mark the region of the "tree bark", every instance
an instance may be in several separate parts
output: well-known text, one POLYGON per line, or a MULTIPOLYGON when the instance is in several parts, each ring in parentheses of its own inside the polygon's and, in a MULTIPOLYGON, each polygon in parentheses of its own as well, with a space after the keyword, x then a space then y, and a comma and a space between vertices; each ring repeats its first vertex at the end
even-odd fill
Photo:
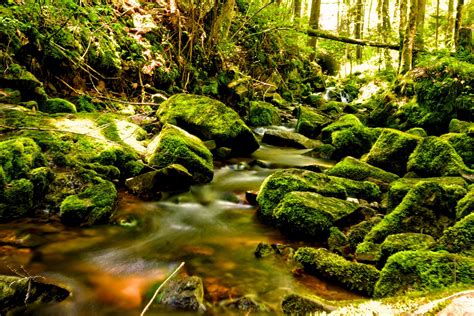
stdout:
POLYGON ((456 12, 456 18, 454 28, 454 42, 456 50, 458 50, 459 40, 459 31, 462 24, 464 0, 458 0, 458 2, 456 12))
MULTIPOLYGON (((355 38, 359 40, 362 39, 363 17, 363 5, 362 0, 356 0, 355 9, 354 34, 355 38)), ((356 58, 358 63, 362 63, 362 48, 363 47, 360 46, 356 47, 356 58)))
POLYGON ((453 32, 454 22, 453 16, 454 6, 454 0, 449 0, 448 3, 448 7, 447 20, 445 34, 445 44, 448 49, 452 46, 453 32))
MULTIPOLYGON (((321 9, 321 0, 312 0, 311 11, 309 22, 309 26, 310 28, 315 30, 319 29, 320 7, 321 9)), ((317 37, 311 37, 309 40, 308 44, 315 52, 317 41, 317 37)), ((312 57, 311 55, 311 59, 314 59, 315 55, 314 53, 312 57)))
MULTIPOLYGON (((382 0, 382 6, 381 10, 382 16, 382 34, 384 34, 385 38, 390 38, 391 36, 390 14, 389 13, 389 0, 382 0)), ((392 62, 390 54, 388 50, 389 49, 384 49, 384 53, 385 67, 388 68, 392 68, 392 62)))
POLYGON ((435 50, 438 50, 438 46, 439 30, 439 16, 440 0, 437 0, 436 9, 436 13, 435 36, 435 50))
POLYGON ((472 34, 473 33, 472 29, 467 27, 462 27, 464 28, 460 28, 459 32, 458 41, 456 46, 458 51, 459 50, 463 50, 468 52, 473 53, 473 49, 472 34))
POLYGON ((402 52, 400 69, 400 73, 405 73, 413 68, 413 53, 414 49, 417 26, 418 0, 410 0, 410 10, 408 22, 402 48, 402 52))
POLYGON ((424 24, 425 18, 426 4, 426 0, 418 0, 417 27, 416 42, 417 48, 422 49, 424 48, 424 24))
POLYGON ((365 40, 360 40, 342 36, 335 35, 327 31, 321 30, 308 29, 301 31, 309 36, 323 38, 341 42, 355 45, 375 47, 386 48, 394 50, 400 50, 400 45, 398 44, 382 43, 365 40))
MULTIPOLYGON (((404 41, 406 28, 407 18, 407 1, 409 0, 400 0, 400 5, 399 10, 400 14, 398 15, 400 16, 399 23, 399 39, 400 47, 402 47, 404 41)), ((402 50, 400 50, 399 55, 399 67, 401 66, 402 54, 402 50)))
POLYGON ((294 0, 294 5, 293 10, 294 8, 293 14, 295 19, 297 19, 301 18, 302 0, 294 0))

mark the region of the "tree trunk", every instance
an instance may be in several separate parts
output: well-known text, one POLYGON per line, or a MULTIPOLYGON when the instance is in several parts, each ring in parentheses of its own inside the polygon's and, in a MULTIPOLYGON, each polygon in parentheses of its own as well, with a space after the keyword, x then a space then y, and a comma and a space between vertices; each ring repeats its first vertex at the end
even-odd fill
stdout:
POLYGON ((301 18, 302 0, 294 0, 293 14, 295 19, 297 19, 301 18))
POLYGON ((209 38, 211 44, 215 45, 227 37, 228 35, 234 14, 235 0, 227 0, 223 3, 216 0, 214 10, 215 17, 213 21, 209 38))
POLYGON ((426 4, 426 0, 418 0, 418 8, 417 21, 417 25, 416 44, 417 48, 422 49, 424 48, 424 24, 425 18, 426 4))
MULTIPOLYGON (((313 0, 312 3, 311 8, 311 12, 309 22, 309 27, 316 30, 319 29, 320 7, 321 9, 321 0, 313 0)), ((309 40, 309 45, 315 52, 317 41, 317 37, 311 37, 309 40)), ((312 61, 315 58, 314 53, 311 57, 312 61)))
POLYGON ((400 69, 400 73, 405 73, 413 68, 413 54, 415 43, 416 32, 417 26, 417 15, 418 7, 417 9, 418 0, 410 0, 410 9, 408 21, 402 47, 402 52, 400 69))
POLYGON ((456 50, 458 50, 459 40, 459 31, 462 24, 462 20, 464 0, 458 0, 458 2, 456 10, 456 17, 454 29, 454 41, 456 50))
POLYGON ((438 50, 438 46, 439 30, 439 14, 440 0, 437 0, 436 10, 436 14, 435 35, 435 50, 438 50))
MULTIPOLYGON (((382 17, 382 30, 383 30, 382 34, 384 34, 385 38, 391 38, 391 27, 390 23, 389 4, 389 0, 382 0, 382 11, 381 9, 382 17)), ((388 68, 392 68, 392 62, 391 58, 390 53, 388 49, 384 49, 384 53, 385 67, 388 68)))
MULTIPOLYGON (((400 0, 400 4, 399 13, 400 11, 399 17, 400 15, 399 24, 399 42, 401 48, 403 45, 404 40, 405 36, 407 19, 407 1, 409 0, 400 0)), ((401 66, 402 54, 402 50, 400 50, 399 53, 399 67, 401 66)))
POLYGON ((454 6, 454 0, 449 0, 448 3, 448 8, 447 19, 445 35, 445 44, 448 49, 452 46, 453 32, 454 22, 453 16, 454 6))
MULTIPOLYGON (((362 39, 363 18, 363 11, 362 13, 363 5, 362 0, 358 0, 356 1, 355 10, 355 17, 354 34, 356 39, 362 39)), ((362 63, 362 48, 363 47, 359 46, 356 49, 356 58, 358 63, 362 63)))
POLYGON ((471 53, 472 55, 473 51, 472 32, 472 28, 463 27, 465 28, 460 28, 459 33, 458 41, 456 45, 458 51, 459 50, 463 50, 471 53))

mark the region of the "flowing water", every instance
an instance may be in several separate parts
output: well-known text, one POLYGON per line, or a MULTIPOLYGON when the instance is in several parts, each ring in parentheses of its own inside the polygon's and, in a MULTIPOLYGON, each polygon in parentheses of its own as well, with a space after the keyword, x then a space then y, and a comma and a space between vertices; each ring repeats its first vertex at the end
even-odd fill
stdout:
MULTIPOLYGON (((54 280, 72 290, 73 295, 63 302, 36 310, 32 314, 43 315, 138 315, 147 302, 146 295, 150 296, 157 284, 163 281, 181 262, 185 262, 184 270, 189 274, 202 277, 206 292, 206 300, 212 303, 249 294, 254 295, 274 308, 272 313, 278 313, 282 297, 289 293, 314 294, 329 299, 353 299, 359 297, 343 289, 302 273, 293 274, 294 264, 283 256, 271 256, 259 259, 253 254, 259 242, 288 244, 295 248, 305 244, 289 240, 273 228, 260 223, 256 217, 256 208, 245 202, 245 191, 257 191, 262 181, 279 167, 318 165, 324 168, 330 166, 331 162, 303 156, 306 151, 263 146, 251 158, 234 160, 216 167, 214 181, 207 185, 192 187, 189 192, 168 197, 158 202, 142 201, 124 192, 121 195, 115 221, 121 225, 98 226, 89 228, 65 228, 53 217, 43 222, 33 221, 24 221, 0 225, 0 239, 7 243, 0 252, 4 256, 1 273, 10 273, 14 270, 21 274, 42 275, 54 280)), ((154 306, 147 315, 167 315, 180 313, 161 307, 154 306)))

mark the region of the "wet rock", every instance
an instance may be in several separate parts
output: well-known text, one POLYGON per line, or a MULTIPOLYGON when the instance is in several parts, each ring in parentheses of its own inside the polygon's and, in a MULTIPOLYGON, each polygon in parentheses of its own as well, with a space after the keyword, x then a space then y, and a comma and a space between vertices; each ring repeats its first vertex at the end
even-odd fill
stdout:
POLYGON ((249 122, 250 126, 260 126, 279 125, 281 124, 281 120, 277 109, 271 104, 266 102, 258 101, 253 101, 250 103, 249 122))
POLYGON ((464 163, 462 159, 451 145, 446 141, 440 138, 432 136, 424 138, 410 156, 407 165, 407 171, 415 172, 419 176, 425 177, 442 176, 457 176, 464 172, 469 172, 469 170, 464 163))
POLYGON ((337 309, 336 307, 326 302, 322 299, 314 296, 303 296, 295 294, 292 294, 285 296, 281 304, 284 315, 306 315, 316 313, 325 312, 329 313, 337 309))
POLYGON ((200 139, 180 128, 166 123, 159 135, 149 146, 151 151, 147 158, 149 164, 158 168, 164 168, 172 164, 179 164, 186 168, 188 172, 192 175, 193 183, 207 183, 211 181, 213 177, 213 158, 211 153, 205 146, 200 139))
POLYGON ((454 254, 426 251, 403 251, 395 254, 390 257, 381 272, 380 277, 375 287, 374 296, 379 297, 391 296, 404 293, 409 290, 421 290, 438 289, 468 285, 472 286, 474 278, 474 259, 471 257, 466 257, 454 254))
POLYGON ((125 185, 132 193, 144 198, 152 198, 158 196, 160 192, 174 192, 187 191, 193 182, 192 176, 184 166, 177 164, 172 164, 164 168, 146 173, 126 180, 125 185))
POLYGON ((17 104, 21 102, 21 92, 17 90, 10 89, 6 88, 8 89, 0 89, 0 103, 11 104, 17 104))
POLYGON ((402 175, 406 173, 408 160, 410 155, 415 149, 418 143, 421 141, 421 137, 406 133, 393 129, 384 129, 370 150, 366 159, 367 163, 398 175, 402 175))
POLYGON ((294 253, 294 249, 288 245, 282 244, 269 244, 261 242, 260 242, 257 247, 254 253, 257 258, 261 258, 276 254, 285 257, 290 258, 292 257, 294 253))
POLYGON ((216 149, 215 148, 214 153, 215 157, 219 159, 227 159, 231 157, 232 155, 232 149, 227 147, 220 147, 216 149))
POLYGON ((323 128, 330 123, 330 119, 326 116, 319 113, 314 110, 303 106, 297 107, 297 114, 298 120, 296 126, 296 132, 301 134, 310 138, 316 138, 320 133, 323 128))
POLYGON ((317 147, 320 143, 317 141, 308 138, 298 133, 288 131, 273 129, 269 129, 265 131, 262 140, 262 142, 272 145, 280 146, 285 147, 291 147, 305 149, 311 149, 317 147))
POLYGON ((16 309, 25 308, 29 305, 36 304, 43 304, 55 302, 59 302, 67 298, 71 294, 67 290, 55 285, 39 282, 43 278, 37 277, 19 277, 0 275, 0 312, 3 314, 16 309))
POLYGON ((379 278, 380 272, 374 266, 349 261, 340 256, 322 248, 318 249, 306 247, 298 248, 295 254, 295 260, 301 263, 307 271, 316 275, 321 276, 335 282, 337 282, 352 290, 371 295, 373 294, 375 284, 379 278))
POLYGON ((355 158, 349 156, 345 158, 330 169, 326 172, 328 175, 341 177, 350 179, 355 180, 362 181, 369 180, 367 181, 381 182, 387 184, 400 178, 395 174, 388 172, 364 162, 362 162, 355 158))
POLYGON ((246 191, 245 194, 246 201, 251 205, 254 206, 258 206, 257 199, 258 192, 254 191, 246 191))
POLYGON ((408 192, 418 184, 422 182, 431 182, 439 184, 446 192, 449 199, 450 208, 456 205, 457 201, 464 196, 467 185, 466 181, 460 177, 436 177, 432 178, 402 178, 391 183, 388 192, 388 206, 389 210, 395 209, 401 202, 408 192))
POLYGON ((412 250, 429 250, 433 249, 436 245, 436 241, 432 236, 424 234, 416 233, 402 233, 388 236, 381 245, 381 257, 380 261, 382 266, 390 256, 396 253, 401 251, 412 250))
POLYGON ((262 302, 259 302, 257 298, 251 295, 247 295, 238 298, 224 301, 218 305, 225 307, 226 309, 230 309, 244 312, 249 313, 269 312, 272 310, 262 302))
POLYGON ((235 154, 246 154, 255 151, 259 146, 258 142, 251 131, 240 118, 238 114, 221 102, 207 97, 188 94, 177 94, 162 103, 157 111, 157 116, 163 124, 168 123, 180 126, 203 140, 214 140, 218 147, 227 147, 231 148, 235 154))
POLYGON ((171 280, 164 286, 159 295, 156 302, 160 304, 169 306, 178 309, 196 311, 205 311, 206 309, 204 303, 204 292, 202 279, 196 276, 184 276, 173 280, 171 280))
POLYGON ((474 213, 470 213, 470 214, 464 217, 460 220, 456 222, 454 226, 447 228, 439 240, 440 248, 455 253, 463 253, 472 257, 474 256, 474 213))
POLYGON ((71 195, 64 199, 60 206, 60 214, 61 221, 67 225, 95 224, 106 223, 114 211, 118 196, 115 186, 112 182, 106 180, 102 180, 97 184, 93 185, 76 195, 71 195))

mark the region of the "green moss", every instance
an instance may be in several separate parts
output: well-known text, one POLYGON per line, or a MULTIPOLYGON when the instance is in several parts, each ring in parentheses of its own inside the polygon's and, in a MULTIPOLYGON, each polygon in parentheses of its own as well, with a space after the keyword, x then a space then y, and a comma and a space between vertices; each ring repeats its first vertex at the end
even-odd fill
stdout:
POLYGON ((352 157, 346 157, 325 173, 329 175, 341 177, 359 181, 370 180, 372 179, 387 183, 397 180, 399 177, 392 173, 387 172, 379 168, 373 166, 367 163, 359 161, 359 160, 352 157))
POLYGON ((467 185, 466 181, 460 177, 435 177, 433 178, 402 178, 391 183, 388 192, 388 209, 392 210, 398 206, 409 191, 417 184, 421 182, 433 182, 438 184, 446 191, 447 195, 449 208, 452 208, 462 196, 464 196, 467 185))
MULTIPOLYGON (((97 156, 91 159, 92 162, 96 162, 104 166, 114 166, 119 169, 121 179, 132 177, 137 175, 143 170, 144 166, 143 162, 139 158, 137 154, 133 151, 122 147, 114 146, 101 151, 97 156)), ((110 170, 112 176, 116 171, 110 170)))
POLYGON ((332 142, 331 141, 331 136, 333 132, 342 130, 350 128, 354 128, 359 129, 364 128, 364 126, 356 116, 352 114, 348 114, 342 116, 336 121, 327 126, 322 129, 322 138, 323 142, 328 143, 332 142))
POLYGON ((103 223, 107 222, 114 210, 114 207, 118 197, 114 184, 104 180, 100 183, 92 186, 86 189, 82 192, 76 195, 69 196, 61 203, 59 216, 64 223, 68 225, 93 224, 103 223))
POLYGON ((412 250, 429 250, 434 248, 436 244, 435 240, 432 236, 424 234, 416 233, 403 233, 397 234, 389 235, 384 241, 381 245, 381 261, 384 262, 392 255, 396 253, 401 251, 412 250))
POLYGON ((410 155, 407 166, 407 170, 415 172, 418 175, 423 177, 436 176, 441 176, 458 175, 462 172, 469 172, 469 169, 465 165, 460 157, 449 143, 437 137, 425 137, 420 143, 412 154, 410 155))
POLYGON ((329 313, 337 308, 324 300, 318 297, 314 296, 303 296, 295 294, 291 294, 284 297, 281 305, 284 315, 312 315, 317 313, 324 312, 329 313))
POLYGON ((96 121, 97 124, 101 130, 102 134, 108 139, 114 142, 116 142, 120 144, 123 144, 123 142, 119 135, 119 134, 116 123, 115 123, 113 115, 108 115, 104 114, 100 116, 99 116, 97 120, 96 121))
POLYGON ((357 245, 355 253, 355 257, 358 261, 367 262, 375 264, 377 262, 381 259, 381 246, 382 245, 371 242, 365 241, 357 245))
POLYGON ((345 255, 348 244, 348 240, 345 234, 338 228, 334 226, 330 228, 328 240, 327 241, 329 250, 334 253, 340 254, 341 255, 345 255))
POLYGON ((356 127, 344 128, 346 129, 338 130, 334 131, 331 135, 331 143, 336 149, 334 153, 334 158, 341 158, 346 156, 350 156, 359 157, 368 152, 372 145, 372 135, 369 128, 362 127, 364 128, 356 127))
POLYGON ((311 138, 316 138, 320 133, 323 127, 328 124, 330 120, 327 116, 320 114, 314 110, 308 107, 300 106, 297 113, 298 120, 296 126, 296 132, 311 138))
POLYGON ((419 127, 415 127, 406 131, 406 133, 421 137, 425 137, 428 136, 428 135, 424 129, 419 127))
POLYGON ((23 216, 29 212, 31 212, 33 207, 34 187, 30 181, 26 179, 21 179, 17 180, 13 180, 4 188, 3 195, 0 199, 1 206, 0 207, 0 220, 6 220, 23 216))
POLYGON ((382 133, 372 147, 366 159, 367 163, 398 175, 403 175, 406 171, 406 166, 410 155, 415 149, 418 143, 422 139, 419 137, 392 129, 384 129, 382 133))
POLYGON ((76 108, 74 104, 66 100, 59 98, 55 98, 53 99, 49 99, 47 100, 44 108, 43 111, 49 113, 75 113, 77 112, 76 108))
POLYGON ((179 164, 185 167, 193 176, 194 183, 207 183, 211 181, 213 177, 213 158, 210 152, 200 139, 188 133, 182 129, 170 124, 166 124, 158 137, 156 149, 152 155, 148 157, 148 164, 162 168, 174 164, 179 164))
POLYGON ((458 220, 461 219, 470 214, 474 211, 474 188, 471 187, 469 191, 463 198, 458 201, 456 208, 456 217, 458 220))
POLYGON ((346 234, 349 244, 350 250, 355 251, 358 244, 360 244, 371 229, 382 220, 380 216, 376 216, 350 227, 346 234))
POLYGON ((448 141, 455 150, 457 154, 461 157, 464 163, 472 169, 474 166, 474 134, 460 133, 448 133, 450 134, 445 134, 440 137, 443 140, 448 141))
POLYGON ((367 201, 379 201, 381 197, 381 192, 378 186, 372 182, 366 181, 358 181, 339 177, 329 176, 330 180, 334 183, 343 186, 347 193, 347 196, 357 198, 363 199, 367 201))
POLYGON ((250 103, 249 124, 253 126, 260 126, 279 125, 281 124, 281 120, 277 109, 271 104, 266 102, 258 101, 254 101, 250 103))
POLYGON ((54 179, 54 174, 49 167, 41 167, 31 170, 29 177, 34 187, 34 199, 38 200, 42 199, 48 190, 49 185, 54 179))
POLYGON ((345 199, 347 196, 345 189, 341 184, 336 184, 327 176, 310 171, 299 169, 287 169, 277 171, 265 179, 261 186, 257 199, 259 206, 259 215, 264 220, 271 221, 273 210, 284 197, 287 193, 295 191, 304 191, 315 192, 327 196, 345 199))
POLYGON ((96 106, 93 104, 92 99, 92 98, 88 96, 83 95, 78 97, 77 98, 74 103, 75 103, 76 107, 78 112, 95 112, 96 110, 96 106))
POLYGON ((380 223, 373 227, 364 240, 369 242, 380 243, 389 235, 399 233, 408 232, 429 234, 435 237, 440 237, 444 229, 448 226, 452 225, 454 221, 454 209, 449 207, 446 191, 438 184, 433 182, 421 182, 411 189, 400 204, 389 214, 384 217, 380 223))
POLYGON ((229 147, 237 154, 244 154, 254 152, 259 146, 257 140, 251 131, 240 118, 237 113, 219 101, 207 97, 194 95, 182 94, 177 94, 161 104, 157 112, 158 117, 162 123, 170 123, 181 127, 204 140, 215 140, 218 147, 229 147))
POLYGON ((16 89, 21 91, 23 97, 23 101, 27 101, 26 96, 38 102, 38 104, 43 105, 47 98, 47 96, 45 92, 41 82, 31 73, 21 66, 17 64, 10 64, 8 68, 6 68, 2 75, 0 79, 0 85, 4 87, 16 89))
POLYGON ((399 294, 409 290, 430 290, 446 288, 458 286, 464 284, 473 286, 474 282, 474 259, 453 254, 431 252, 429 251, 402 251, 391 256, 380 273, 380 278, 375 287, 374 296, 381 297, 399 294))
POLYGON ((116 167, 112 165, 113 166, 105 166, 101 164, 97 163, 86 163, 85 165, 84 163, 84 168, 90 169, 94 171, 103 178, 106 179, 110 180, 119 179, 120 177, 120 170, 116 167))
POLYGON ((444 249, 450 252, 460 253, 464 253, 472 257, 474 256, 474 213, 471 213, 460 220, 452 227, 445 230, 439 241, 440 247, 442 249, 444 249))
POLYGON ((40 147, 30 138, 24 137, 19 137, 0 142, 0 165, 4 171, 5 181, 9 182, 13 179, 17 179, 26 177, 31 169, 40 166, 44 163, 44 158, 42 155, 40 147))
POLYGON ((453 119, 450 121, 449 128, 449 132, 452 133, 467 133, 474 129, 474 123, 472 122, 462 121, 457 119, 453 119))
POLYGON ((299 248, 295 254, 294 259, 302 264, 306 270, 317 275, 342 284, 351 290, 357 291, 365 294, 372 295, 375 284, 379 277, 380 272, 374 267, 369 265, 348 261, 339 255, 333 254, 324 249, 318 249, 306 247, 299 248))
POLYGON ((329 234, 329 231, 336 221, 352 213, 358 208, 357 204, 332 197, 325 197, 316 193, 308 192, 292 192, 285 195, 281 201, 276 207, 273 212, 273 219, 276 226, 284 233, 293 236, 309 239, 315 241, 325 241, 329 234))

